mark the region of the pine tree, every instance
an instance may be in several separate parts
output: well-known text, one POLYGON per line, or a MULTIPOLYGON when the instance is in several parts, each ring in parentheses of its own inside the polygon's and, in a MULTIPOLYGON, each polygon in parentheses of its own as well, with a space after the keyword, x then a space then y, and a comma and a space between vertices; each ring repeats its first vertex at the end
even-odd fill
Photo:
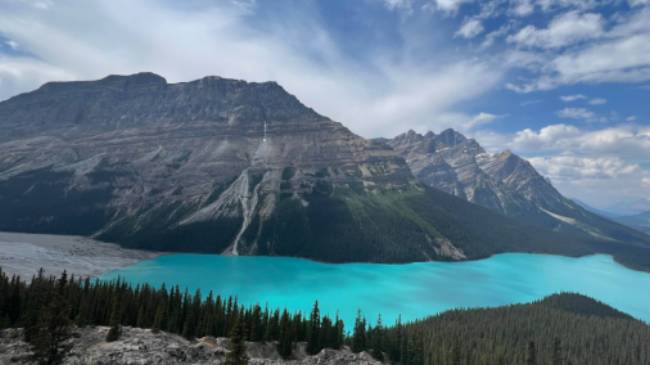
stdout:
POLYGON ((344 328, 344 323, 339 317, 338 312, 336 317, 335 324, 335 340, 333 344, 333 348, 336 349, 340 349, 343 345, 345 337, 344 328))
POLYGON ((244 324, 237 317, 233 324, 232 330, 230 336, 230 351, 226 354, 225 365, 244 365, 248 364, 248 358, 246 354, 245 336, 244 329, 244 324))
POLYGON ((310 316, 309 325, 307 336, 307 347, 306 349, 307 353, 312 354, 312 355, 318 353, 321 349, 320 326, 320 313, 318 305, 318 301, 316 301, 313 308, 310 316))
POLYGON ((284 310, 280 322, 280 335, 278 345, 278 351, 281 356, 286 359, 290 357, 292 352, 293 332, 289 314, 287 310, 284 310))
POLYGON ((70 337, 69 307, 64 296, 67 283, 67 273, 64 271, 55 288, 51 293, 45 310, 39 321, 39 325, 31 340, 35 357, 40 363, 44 363, 50 365, 55 365, 61 363, 65 355, 70 349, 70 345, 64 342, 70 337))
POLYGON ((192 299, 189 299, 189 295, 186 295, 185 306, 186 317, 183 326, 183 336, 188 339, 192 339, 196 336, 198 321, 200 317, 201 307, 201 299, 200 290, 197 289, 192 299))
POLYGON ((366 323, 361 314, 359 310, 356 319, 352 339, 352 352, 358 353, 366 349, 366 323))
POLYGON ((108 332, 106 337, 106 341, 109 342, 117 341, 121 336, 122 329, 121 326, 121 319, 122 315, 120 299, 117 295, 113 300, 113 305, 110 318, 110 328, 108 332))
POLYGON ((383 359, 383 328, 382 324, 381 315, 379 315, 377 320, 377 324, 373 330, 372 341, 372 356, 376 359, 382 361, 383 359))
POLYGON ((166 310, 166 304, 162 301, 160 301, 157 306, 154 318, 154 320, 152 328, 152 332, 156 333, 161 330, 165 330, 164 322, 165 324, 166 310))

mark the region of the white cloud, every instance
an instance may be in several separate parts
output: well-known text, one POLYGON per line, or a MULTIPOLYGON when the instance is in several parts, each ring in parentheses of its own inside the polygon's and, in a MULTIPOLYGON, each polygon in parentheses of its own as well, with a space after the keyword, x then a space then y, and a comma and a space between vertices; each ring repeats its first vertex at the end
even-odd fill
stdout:
POLYGON ((631 7, 642 6, 650 5, 650 0, 627 0, 631 7))
POLYGON ((569 95, 561 96, 560 99, 565 102, 571 102, 579 100, 583 100, 586 99, 586 96, 581 94, 575 94, 573 95, 569 95))
POLYGON ((584 108, 564 108, 556 113, 560 118, 571 119, 579 119, 590 120, 596 117, 594 113, 584 108))
POLYGON ((642 179, 641 184, 642 182, 642 186, 650 188, 650 176, 644 176, 642 179))
POLYGON ((594 98, 590 100, 589 99, 589 104, 594 105, 603 105, 607 103, 607 100, 604 98, 594 98))
POLYGON ((460 7, 461 5, 465 3, 471 2, 474 0, 435 0, 435 4, 437 8, 445 12, 451 13, 455 13, 460 7))
POLYGON ((511 8, 512 12, 513 13, 518 16, 523 17, 527 16, 533 13, 535 9, 534 4, 530 1, 532 0, 517 0, 515 1, 514 1, 511 8))
POLYGON ((470 19, 464 23, 456 33, 456 36, 460 36, 467 39, 474 38, 485 30, 480 20, 476 19, 470 19))
MULTIPOLYGON (((595 26, 591 37, 588 33, 581 33, 584 41, 591 41, 571 48, 559 53, 538 52, 535 55, 542 60, 537 64, 520 66, 533 72, 536 76, 531 80, 513 84, 508 88, 514 91, 524 93, 541 90, 548 90, 563 85, 583 83, 602 83, 607 82, 638 83, 650 81, 650 8, 644 8, 625 16, 618 16, 613 18, 616 24, 609 31, 602 31, 602 27, 595 26)), ((561 37, 551 42, 552 37, 545 35, 544 30, 522 28, 519 33, 509 37, 509 41, 526 45, 572 45, 560 39, 568 39, 561 37)), ((566 29, 574 27, 569 24, 566 29)), ((585 31, 590 27, 584 26, 585 31)))
POLYGON ((616 178, 622 175, 634 174, 640 170, 640 165, 628 163, 617 157, 582 157, 567 155, 560 156, 544 157, 534 157, 529 159, 532 164, 544 175, 549 176, 553 181, 581 178, 616 178))
POLYGON ((383 0, 386 7, 392 10, 399 9, 404 9, 411 10, 412 6, 411 1, 409 0, 383 0))
POLYGON ((480 112, 480 113, 476 115, 471 119, 467 122, 469 129, 476 127, 476 126, 488 124, 492 122, 496 119, 500 117, 499 116, 494 114, 484 112, 480 112))
POLYGON ((562 124, 547 125, 539 130, 523 129, 512 136, 504 135, 489 136, 488 141, 493 141, 502 148, 506 146, 529 159, 540 173, 550 178, 553 183, 563 194, 586 201, 597 203, 601 206, 610 206, 624 201, 637 203, 648 197, 648 189, 642 182, 650 178, 650 165, 646 156, 650 155, 650 128, 629 125, 593 130, 581 130, 574 126, 562 124))
POLYGON ((603 32, 603 20, 601 15, 596 13, 590 13, 582 14, 577 11, 571 11, 555 17, 545 29, 539 29, 533 25, 529 25, 519 30, 516 34, 512 35, 507 38, 508 42, 529 47, 554 48, 570 45, 581 41, 595 38, 600 36, 603 32))
POLYGON ((612 81, 635 82, 650 80, 650 34, 640 34, 595 45, 585 49, 559 56, 552 63, 552 67, 558 74, 557 83, 598 82, 612 81))
POLYGON ((528 128, 515 133, 510 147, 525 154, 555 154, 569 151, 576 154, 587 154, 591 155, 608 154, 615 154, 627 161, 637 161, 641 163, 648 163, 646 156, 650 153, 650 128, 636 126, 632 124, 594 130, 582 130, 572 125, 560 124, 554 124, 541 128, 538 132, 528 128))
POLYGON ((0 101, 3 96, 2 91, 9 92, 20 90, 25 91, 32 89, 36 85, 40 85, 46 82, 54 80, 65 80, 73 78, 73 75, 62 69, 50 65, 42 61, 21 57, 11 57, 0 55, 0 101))
POLYGON ((517 150, 532 151, 530 150, 548 149, 565 140, 573 138, 581 134, 580 130, 575 126, 564 124, 555 124, 544 127, 537 132, 529 128, 516 132, 512 144, 517 150))
MULTIPOLYGON (((341 50, 315 16, 306 21, 304 13, 288 14, 283 20, 258 28, 247 25, 250 6, 231 6, 223 2, 207 2, 200 8, 192 6, 171 8, 168 3, 149 0, 135 2, 124 0, 106 0, 99 2, 57 2, 45 11, 35 10, 32 5, 18 5, 0 9, 0 32, 6 37, 20 43, 21 48, 38 57, 34 59, 4 56, 0 73, 0 99, 35 88, 47 80, 97 79, 112 73, 123 74, 145 71, 157 72, 172 82, 185 81, 212 75, 256 81, 274 80, 319 112, 345 124, 357 133, 369 137, 392 134, 428 122, 433 129, 439 126, 459 127, 448 123, 444 116, 457 112, 453 109, 461 102, 469 100, 493 88, 502 76, 503 68, 487 59, 474 60, 459 54, 455 59, 430 57, 424 61, 411 55, 409 51, 387 50, 375 53, 361 65, 341 50)), ((442 5, 452 10, 453 4, 449 2, 442 5)), ((468 120, 459 118, 454 122, 463 123, 468 120)))

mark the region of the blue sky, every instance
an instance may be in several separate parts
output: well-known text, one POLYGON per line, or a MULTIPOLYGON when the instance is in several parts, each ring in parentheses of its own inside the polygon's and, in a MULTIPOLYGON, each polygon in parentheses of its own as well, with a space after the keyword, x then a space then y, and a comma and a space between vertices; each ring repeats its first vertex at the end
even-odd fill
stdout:
POLYGON ((257 81, 276 80, 308 105, 366 137, 393 136, 409 129, 438 132, 449 126, 475 138, 491 152, 510 149, 526 157, 565 194, 596 206, 624 213, 650 209, 650 17, 650 0, 491 0, 306 0, 302 1, 204 0, 179 1, 77 0, 0 0, 0 100, 35 88, 46 81, 100 78, 110 73, 157 72, 173 82, 214 75, 257 81))

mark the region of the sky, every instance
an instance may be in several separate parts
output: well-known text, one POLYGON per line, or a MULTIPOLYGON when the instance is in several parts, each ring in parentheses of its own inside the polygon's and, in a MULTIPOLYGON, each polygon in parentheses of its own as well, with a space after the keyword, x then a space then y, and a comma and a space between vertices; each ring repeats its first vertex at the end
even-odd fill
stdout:
POLYGON ((156 72, 171 82, 187 81, 211 75, 261 82, 273 80, 320 113, 342 123, 363 137, 391 137, 408 130, 440 132, 450 127, 478 140, 490 153, 508 149, 530 160, 564 195, 621 215, 650 209, 650 0, 293 0, 137 0, 0 0, 0 100, 34 89, 51 80, 99 79, 109 74, 127 74, 144 71, 156 72))

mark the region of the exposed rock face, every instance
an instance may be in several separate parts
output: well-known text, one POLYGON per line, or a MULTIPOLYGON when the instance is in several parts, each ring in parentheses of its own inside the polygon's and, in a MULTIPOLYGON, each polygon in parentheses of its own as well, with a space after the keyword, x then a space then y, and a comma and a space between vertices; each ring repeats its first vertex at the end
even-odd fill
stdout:
MULTIPOLYGON (((386 145, 358 137, 341 125, 306 107, 276 83, 255 83, 212 77, 172 85, 156 74, 145 73, 128 76, 112 76, 96 81, 49 83, 37 90, 0 103, 0 230, 89 235, 131 247, 165 250, 214 252, 237 255, 248 254, 301 256, 331 261, 406 261, 440 259, 461 259, 478 254, 462 246, 470 235, 460 233, 454 215, 464 219, 466 210, 475 208, 455 202, 439 203, 447 200, 417 183, 405 161, 386 145), (431 199, 431 206, 438 206, 438 213, 415 211, 414 204, 431 199)), ((483 237, 481 226, 462 223, 476 237, 483 237)))
POLYGON ((423 135, 410 131, 389 140, 384 140, 405 158, 415 176, 426 184, 503 214, 529 223, 559 231, 586 234, 594 238, 615 241, 647 242, 647 237, 587 211, 572 201, 563 196, 527 161, 509 151, 493 154, 488 153, 473 139, 469 139, 450 128, 439 134, 429 132, 423 135))
MULTIPOLYGON (((145 365, 180 364, 213 365, 223 364, 228 350, 228 339, 208 337, 189 341, 177 335, 162 332, 154 333, 147 329, 124 327, 121 338, 117 341, 108 343, 104 341, 109 327, 98 327, 94 328, 84 328, 75 330, 75 336, 70 340, 72 347, 63 361, 64 365, 106 364, 117 365, 129 365, 134 364, 145 365)), ((293 359, 285 360, 278 354, 275 343, 247 343, 247 354, 251 364, 293 364, 297 365, 322 364, 344 364, 375 365, 382 364, 364 352, 357 354, 350 352, 347 348, 339 350, 325 349, 313 356, 306 355, 303 343, 296 344, 293 359)), ((0 364, 35 364, 30 357, 31 353, 30 346, 21 340, 22 330, 0 330, 0 364)))
POLYGON ((366 261, 395 262, 476 258, 504 251, 527 251, 578 254, 593 252, 572 237, 568 240, 547 230, 579 226, 573 231, 589 230, 602 241, 611 238, 599 225, 583 226, 571 206, 524 161, 506 156, 488 157, 477 143, 451 131, 421 136, 411 133, 390 142, 397 151, 383 142, 363 139, 339 124, 305 106, 274 82, 255 83, 212 77, 172 85, 156 74, 145 73, 127 76, 112 76, 96 81, 52 83, 0 103, 0 230, 85 235, 133 248, 220 253, 235 255, 272 255, 299 256, 334 262, 366 261), (532 228, 465 201, 465 199, 519 217, 533 216, 543 229, 532 228), (406 157, 420 180, 464 199, 460 199, 420 183, 401 154, 406 157), (549 190, 552 197, 535 195, 549 190))

